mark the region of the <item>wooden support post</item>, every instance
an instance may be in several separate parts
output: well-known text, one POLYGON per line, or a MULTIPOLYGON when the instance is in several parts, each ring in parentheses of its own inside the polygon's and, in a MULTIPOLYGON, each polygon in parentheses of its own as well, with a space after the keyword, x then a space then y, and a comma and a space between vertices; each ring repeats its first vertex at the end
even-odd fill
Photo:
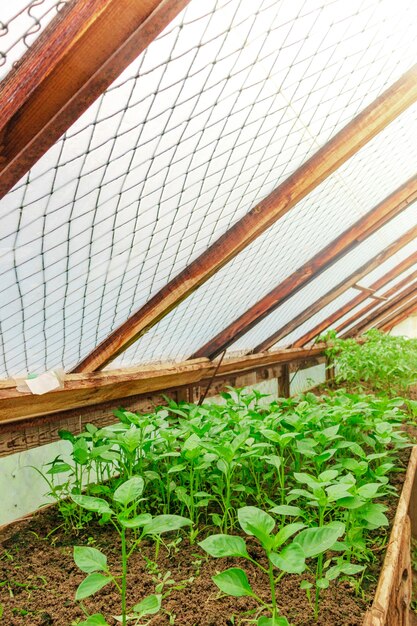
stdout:
MULTIPOLYGON (((298 339, 293 345, 299 347, 304 346, 328 329, 333 327, 333 324, 338 321, 367 299, 367 295, 362 293, 357 296, 340 308, 298 339)), ((399 276, 404 272, 417 263, 417 254, 413 253, 393 268, 382 277, 371 285, 377 291, 399 276)), ((374 301, 361 310, 339 324, 335 329, 338 333, 351 324, 359 319, 366 313, 374 308, 378 304, 374 301)), ((417 278, 417 271, 404 278, 400 283, 383 294, 384 298, 389 298, 410 281, 417 278)))
POLYGON ((285 214, 332 173, 399 115, 417 100, 417 64, 348 124, 299 168, 286 180, 235 224, 220 238, 109 336, 74 368, 73 372, 90 372, 102 368, 126 349, 188 296, 285 214))
POLYGON ((280 397, 286 398, 290 397, 290 368, 289 364, 283 364, 281 371, 281 375, 278 380, 278 392, 280 397))

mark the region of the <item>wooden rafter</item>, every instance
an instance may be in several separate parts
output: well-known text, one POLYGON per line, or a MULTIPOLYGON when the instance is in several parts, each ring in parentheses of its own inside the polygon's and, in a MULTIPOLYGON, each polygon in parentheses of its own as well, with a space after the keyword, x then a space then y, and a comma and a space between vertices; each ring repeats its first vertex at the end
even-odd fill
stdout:
POLYGON ((381 330, 385 331, 389 330, 399 323, 399 320, 404 319, 408 317, 417 310, 417 296, 416 296, 398 308, 394 307, 394 310, 382 320, 379 322, 375 323, 375 327, 379 328, 381 330))
POLYGON ((286 363, 301 361, 322 355, 325 345, 321 344, 311 349, 280 350, 260 355, 252 355, 226 360, 218 367, 207 359, 200 359, 174 364, 162 364, 92 373, 70 374, 66 376, 64 389, 37 396, 16 391, 16 381, 10 380, 0 381, 0 423, 16 421, 25 418, 51 414, 66 410, 94 405, 111 400, 115 400, 139 394, 146 394, 192 384, 209 378, 214 374, 218 376, 242 373, 260 368, 286 363))
POLYGON ((396 326, 414 314, 417 310, 417 304, 412 304, 411 306, 406 308, 400 312, 397 311, 394 316, 391 317, 391 320, 380 325, 376 327, 385 332, 389 332, 396 326))
POLYGON ((126 349, 242 250, 246 247, 322 182, 407 108, 417 100, 417 65, 412 68, 398 81, 358 115, 292 175, 256 206, 186 268, 112 333, 74 368, 75 372, 94 371, 103 367, 126 349))
MULTIPOLYGON (((376 308, 378 304, 376 301, 373 301, 342 322, 341 324, 337 326, 335 330, 339 333, 343 330, 362 318, 368 313, 376 308)), ((387 301, 397 293, 405 286, 412 281, 417 280, 417 270, 416 270, 405 277, 395 285, 383 294, 384 300, 387 301)), ((412 255, 416 260, 415 262, 417 263, 416 255, 412 255)))
POLYGON ((253 327, 289 298, 319 275, 344 255, 402 211, 417 199, 417 176, 414 176, 369 212, 302 266, 294 272, 213 338, 193 354, 191 358, 207 357, 213 358, 253 327))
MULTIPOLYGON (((367 294, 361 293, 311 329, 300 337, 292 346, 299 347, 306 345, 327 330, 334 327, 335 323, 353 310, 368 298, 367 294)), ((372 284, 372 288, 377 291, 417 263, 417 253, 413 253, 372 284)), ((362 311, 362 310, 356 313, 347 320, 335 327, 335 331, 339 332, 361 317, 365 313, 369 310, 362 311)), ((393 288, 395 291, 391 292, 391 290, 383 295, 388 298, 392 296, 398 289, 404 285, 399 285, 393 288)), ((377 301, 374 301, 368 306, 372 308, 377 307, 377 301)))
POLYGON ((342 337, 353 337, 360 335, 368 329, 380 323, 395 309, 407 304, 412 299, 417 295, 417 281, 414 282, 395 296, 379 307, 364 318, 360 320, 357 324, 350 328, 346 332, 342 334, 342 337))
MULTIPOLYGON (((408 231, 404 238, 401 237, 372 258, 366 263, 360 267, 333 288, 288 322, 259 344, 253 351, 254 353, 266 351, 283 338, 299 327, 322 309, 348 290, 353 287, 356 282, 374 270, 404 247, 405 243, 417 237, 417 226, 408 231)), ((366 297, 370 297, 369 291, 362 294, 366 297)))
POLYGON ((6 193, 54 143, 69 127, 152 41, 187 4, 190 0, 72 0, 52 21, 20 61, 18 67, 12 71, 0 85, 0 198, 6 193))

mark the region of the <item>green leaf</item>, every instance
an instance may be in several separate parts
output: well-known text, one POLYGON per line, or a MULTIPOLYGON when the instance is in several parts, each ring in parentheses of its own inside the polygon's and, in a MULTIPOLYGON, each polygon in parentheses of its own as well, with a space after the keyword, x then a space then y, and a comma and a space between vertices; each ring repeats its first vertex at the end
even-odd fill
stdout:
POLYGON ((250 585, 245 572, 239 568, 230 568, 217 575, 212 577, 213 581, 222 592, 235 597, 250 596, 255 596, 250 585))
POLYGON ((146 615, 150 615, 158 613, 161 607, 162 596, 159 594, 153 594, 144 598, 143 600, 133 607, 133 611, 138 618, 141 618, 146 615))
POLYGON ((90 573, 98 571, 105 571, 107 568, 107 557, 102 552, 95 548, 91 547, 74 546, 73 554, 75 563, 83 572, 90 573))
POLYGON ((269 553, 269 558, 273 565, 282 571, 289 573, 301 574, 306 569, 305 556, 302 548, 298 545, 293 543, 286 547, 278 554, 273 552, 269 553))
POLYGON ((288 621, 285 617, 281 616, 279 616, 271 618, 263 616, 259 618, 257 622, 257 626, 290 626, 289 622, 288 621))
POLYGON ((273 544, 275 548, 280 546, 286 542, 292 535, 306 527, 306 525, 302 523, 293 523, 287 525, 280 529, 278 533, 275 536, 273 540, 273 544))
POLYGON ((118 520, 123 527, 128 528, 137 528, 146 525, 152 521, 152 515, 148 514, 149 513, 145 513, 139 515, 132 518, 125 518, 122 516, 118 516, 118 520))
POLYGON ((349 576, 354 575, 364 570, 365 566, 348 563, 342 563, 328 569, 326 573, 326 577, 328 580, 332 580, 336 579, 339 575, 344 574, 349 576))
POLYGON ((302 580, 300 584, 300 589, 307 590, 311 589, 313 586, 314 585, 310 582, 306 580, 302 580))
POLYGON ((148 523, 144 525, 143 532, 144 534, 153 535, 158 535, 162 533, 173 531, 177 530, 187 525, 191 525, 191 521, 187 518, 181 516, 175 515, 161 515, 155 517, 148 523))
POLYGON ((369 499, 376 497, 378 495, 378 490, 381 486, 381 483, 369 483, 363 485, 357 489, 357 491, 358 495, 364 498, 369 499))
POLYGON ((144 486, 144 482, 142 478, 138 476, 135 476, 121 484, 115 491, 113 495, 113 500, 125 506, 134 501, 140 498, 143 492, 144 486))
POLYGON ((271 537, 269 537, 275 526, 275 521, 269 514, 254 506, 247 506, 239 509, 237 513, 239 524, 246 534, 257 537, 262 543, 268 543, 271 537))
POLYGON ((329 580, 326 578, 321 578, 317 580, 316 581, 316 586, 320 589, 325 589, 329 587, 329 580))
POLYGON ((78 626, 110 626, 102 614, 97 613, 90 616, 85 620, 79 623, 78 626))
POLYGON ((329 549, 344 532, 344 525, 334 526, 329 524, 321 527, 314 527, 308 528, 300 532, 294 540, 302 549, 306 557, 315 557, 329 549))
POLYGON ((82 600, 92 595, 101 589, 109 583, 113 581, 112 577, 105 576, 99 573, 92 573, 83 580, 78 587, 76 592, 75 599, 78 600, 82 600))
POLYGON ((71 495, 71 499, 77 504, 83 508, 87 510, 95 512, 101 514, 109 513, 110 514, 114 514, 108 503, 103 499, 89 496, 79 495, 71 495))
POLYGON ((294 516, 298 516, 302 514, 302 510, 299 507, 287 505, 278 505, 271 509, 270 512, 275 514, 282 515, 294 516))
POLYGON ((224 557, 239 557, 248 558, 249 556, 247 552, 245 541, 240 537, 220 534, 216 534, 208 537, 198 544, 201 548, 211 556, 219 558, 224 557))

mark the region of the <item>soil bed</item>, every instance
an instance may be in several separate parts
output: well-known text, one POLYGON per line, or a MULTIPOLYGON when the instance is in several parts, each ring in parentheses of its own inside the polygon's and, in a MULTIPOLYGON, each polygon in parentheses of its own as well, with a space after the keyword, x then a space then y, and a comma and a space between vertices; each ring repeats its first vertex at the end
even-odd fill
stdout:
MULTIPOLYGON (((0 602, 3 607, 3 623, 9 626, 71 626, 84 618, 81 608, 74 600, 75 590, 85 575, 73 564, 72 545, 93 545, 107 554, 110 566, 119 567, 118 539, 111 528, 92 524, 77 535, 64 532, 60 526, 62 521, 54 508, 49 508, 31 518, 0 530, 0 602)), ((163 593, 170 592, 163 602, 163 611, 146 622, 150 626, 230 626, 247 624, 250 616, 244 613, 256 608, 254 601, 247 598, 221 597, 210 576, 234 565, 245 569, 256 593, 261 597, 268 598, 269 590, 267 578, 254 566, 238 559, 209 559, 197 545, 190 545, 184 532, 181 542, 168 551, 162 547, 155 564, 155 546, 149 542, 142 545, 148 564, 138 552, 133 553, 129 563, 129 579, 128 607, 136 604, 145 596, 154 592, 159 576, 164 576, 168 571, 173 582, 164 588, 163 593)), ((357 595, 349 582, 340 580, 333 583, 323 592, 319 619, 316 623, 304 591, 299 589, 301 577, 288 574, 279 584, 278 603, 283 613, 293 626, 361 626, 366 609, 372 601, 384 555, 384 549, 375 544, 376 561, 368 569, 361 596, 357 595)), ((109 616, 120 614, 120 600, 117 593, 106 588, 85 601, 85 607, 92 613, 102 611, 112 626, 119 623, 109 616)), ((252 557, 262 561, 262 556, 255 539, 249 544, 252 557)), ((394 474, 392 481, 399 493, 405 473, 394 474)), ((388 514, 391 523, 395 513, 397 499, 392 497, 388 514)), ((403 452, 398 462, 405 470, 409 454, 408 450, 403 452)), ((209 529, 205 529, 198 540, 209 534, 209 529)))

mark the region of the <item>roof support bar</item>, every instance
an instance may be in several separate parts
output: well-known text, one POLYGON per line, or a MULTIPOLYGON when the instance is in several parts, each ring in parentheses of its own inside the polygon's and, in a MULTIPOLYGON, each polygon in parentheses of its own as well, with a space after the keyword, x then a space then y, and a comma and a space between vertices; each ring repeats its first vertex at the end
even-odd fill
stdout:
MULTIPOLYGON (((348 327, 355 322, 362 318, 369 312, 375 309, 378 303, 374 301, 375 302, 371 302, 359 311, 354 314, 337 326, 336 330, 339 334, 343 330, 348 327)), ((383 294, 383 299, 387 301, 401 290, 405 286, 409 283, 417 278, 417 270, 408 275, 383 294)), ((417 263, 417 255, 414 253, 413 258, 415 259, 415 263, 417 263)))
MULTIPOLYGON (((313 316, 338 297, 354 286, 356 282, 377 268, 389 258, 402 249, 404 245, 404 238, 399 238, 347 277, 322 297, 315 301, 306 309, 287 323, 258 345, 253 351, 254 353, 266 351, 273 346, 273 345, 299 327, 313 316)), ((411 240, 417 236, 417 226, 406 233, 406 241, 411 240)), ((365 298, 373 296, 368 293, 362 292, 365 298)), ((375 305, 378 302, 374 301, 375 305)))
POLYGON ((152 41, 187 4, 190 0, 72 0, 53 20, 20 61, 18 67, 10 72, 0 86, 0 198, 4 195, 54 143, 69 127, 152 41))
POLYGON ((400 307, 395 307, 384 319, 380 321, 375 323, 375 327, 376 327, 384 331, 391 328, 397 324, 400 319, 405 319, 411 315, 417 308, 417 296, 413 296, 415 297, 405 303, 400 307))
MULTIPOLYGON (((333 328, 334 324, 363 302, 369 298, 367 294, 362 293, 354 298, 306 333, 295 342, 293 346, 304 346, 328 329, 333 328)), ((405 271, 417 263, 417 253, 413 253, 396 266, 386 274, 371 285, 376 291, 382 288, 405 271)), ((370 309, 365 308, 352 316, 334 329, 339 332, 361 317, 370 309)), ((400 284, 382 295, 388 298, 392 296, 403 284, 400 284)), ((375 301, 367 305, 371 308, 377 307, 377 302, 375 301)), ((406 277, 405 284, 414 278, 406 277)))
POLYGON ((406 109, 417 100, 417 65, 415 65, 393 85, 348 124, 278 187, 231 228, 203 253, 111 334, 76 366, 73 371, 78 372, 94 371, 103 367, 126 349, 242 250, 246 247, 315 188, 406 109))
POLYGON ((417 199, 417 176, 414 176, 355 223, 346 231, 284 280, 265 296, 196 352, 191 358, 207 357, 212 359, 263 319, 275 309, 353 248, 406 208, 410 204, 417 199))
POLYGON ((417 311, 417 304, 413 304, 409 307, 407 307, 403 310, 399 312, 397 310, 388 322, 386 321, 380 325, 376 325, 381 331, 385 332, 389 332, 393 328, 412 315, 417 311))
POLYGON ((368 329, 374 326, 385 318, 393 309, 401 306, 417 295, 417 282, 413 282, 412 284, 372 312, 367 316, 361 320, 342 335, 343 338, 348 337, 353 337, 361 334, 368 329))

